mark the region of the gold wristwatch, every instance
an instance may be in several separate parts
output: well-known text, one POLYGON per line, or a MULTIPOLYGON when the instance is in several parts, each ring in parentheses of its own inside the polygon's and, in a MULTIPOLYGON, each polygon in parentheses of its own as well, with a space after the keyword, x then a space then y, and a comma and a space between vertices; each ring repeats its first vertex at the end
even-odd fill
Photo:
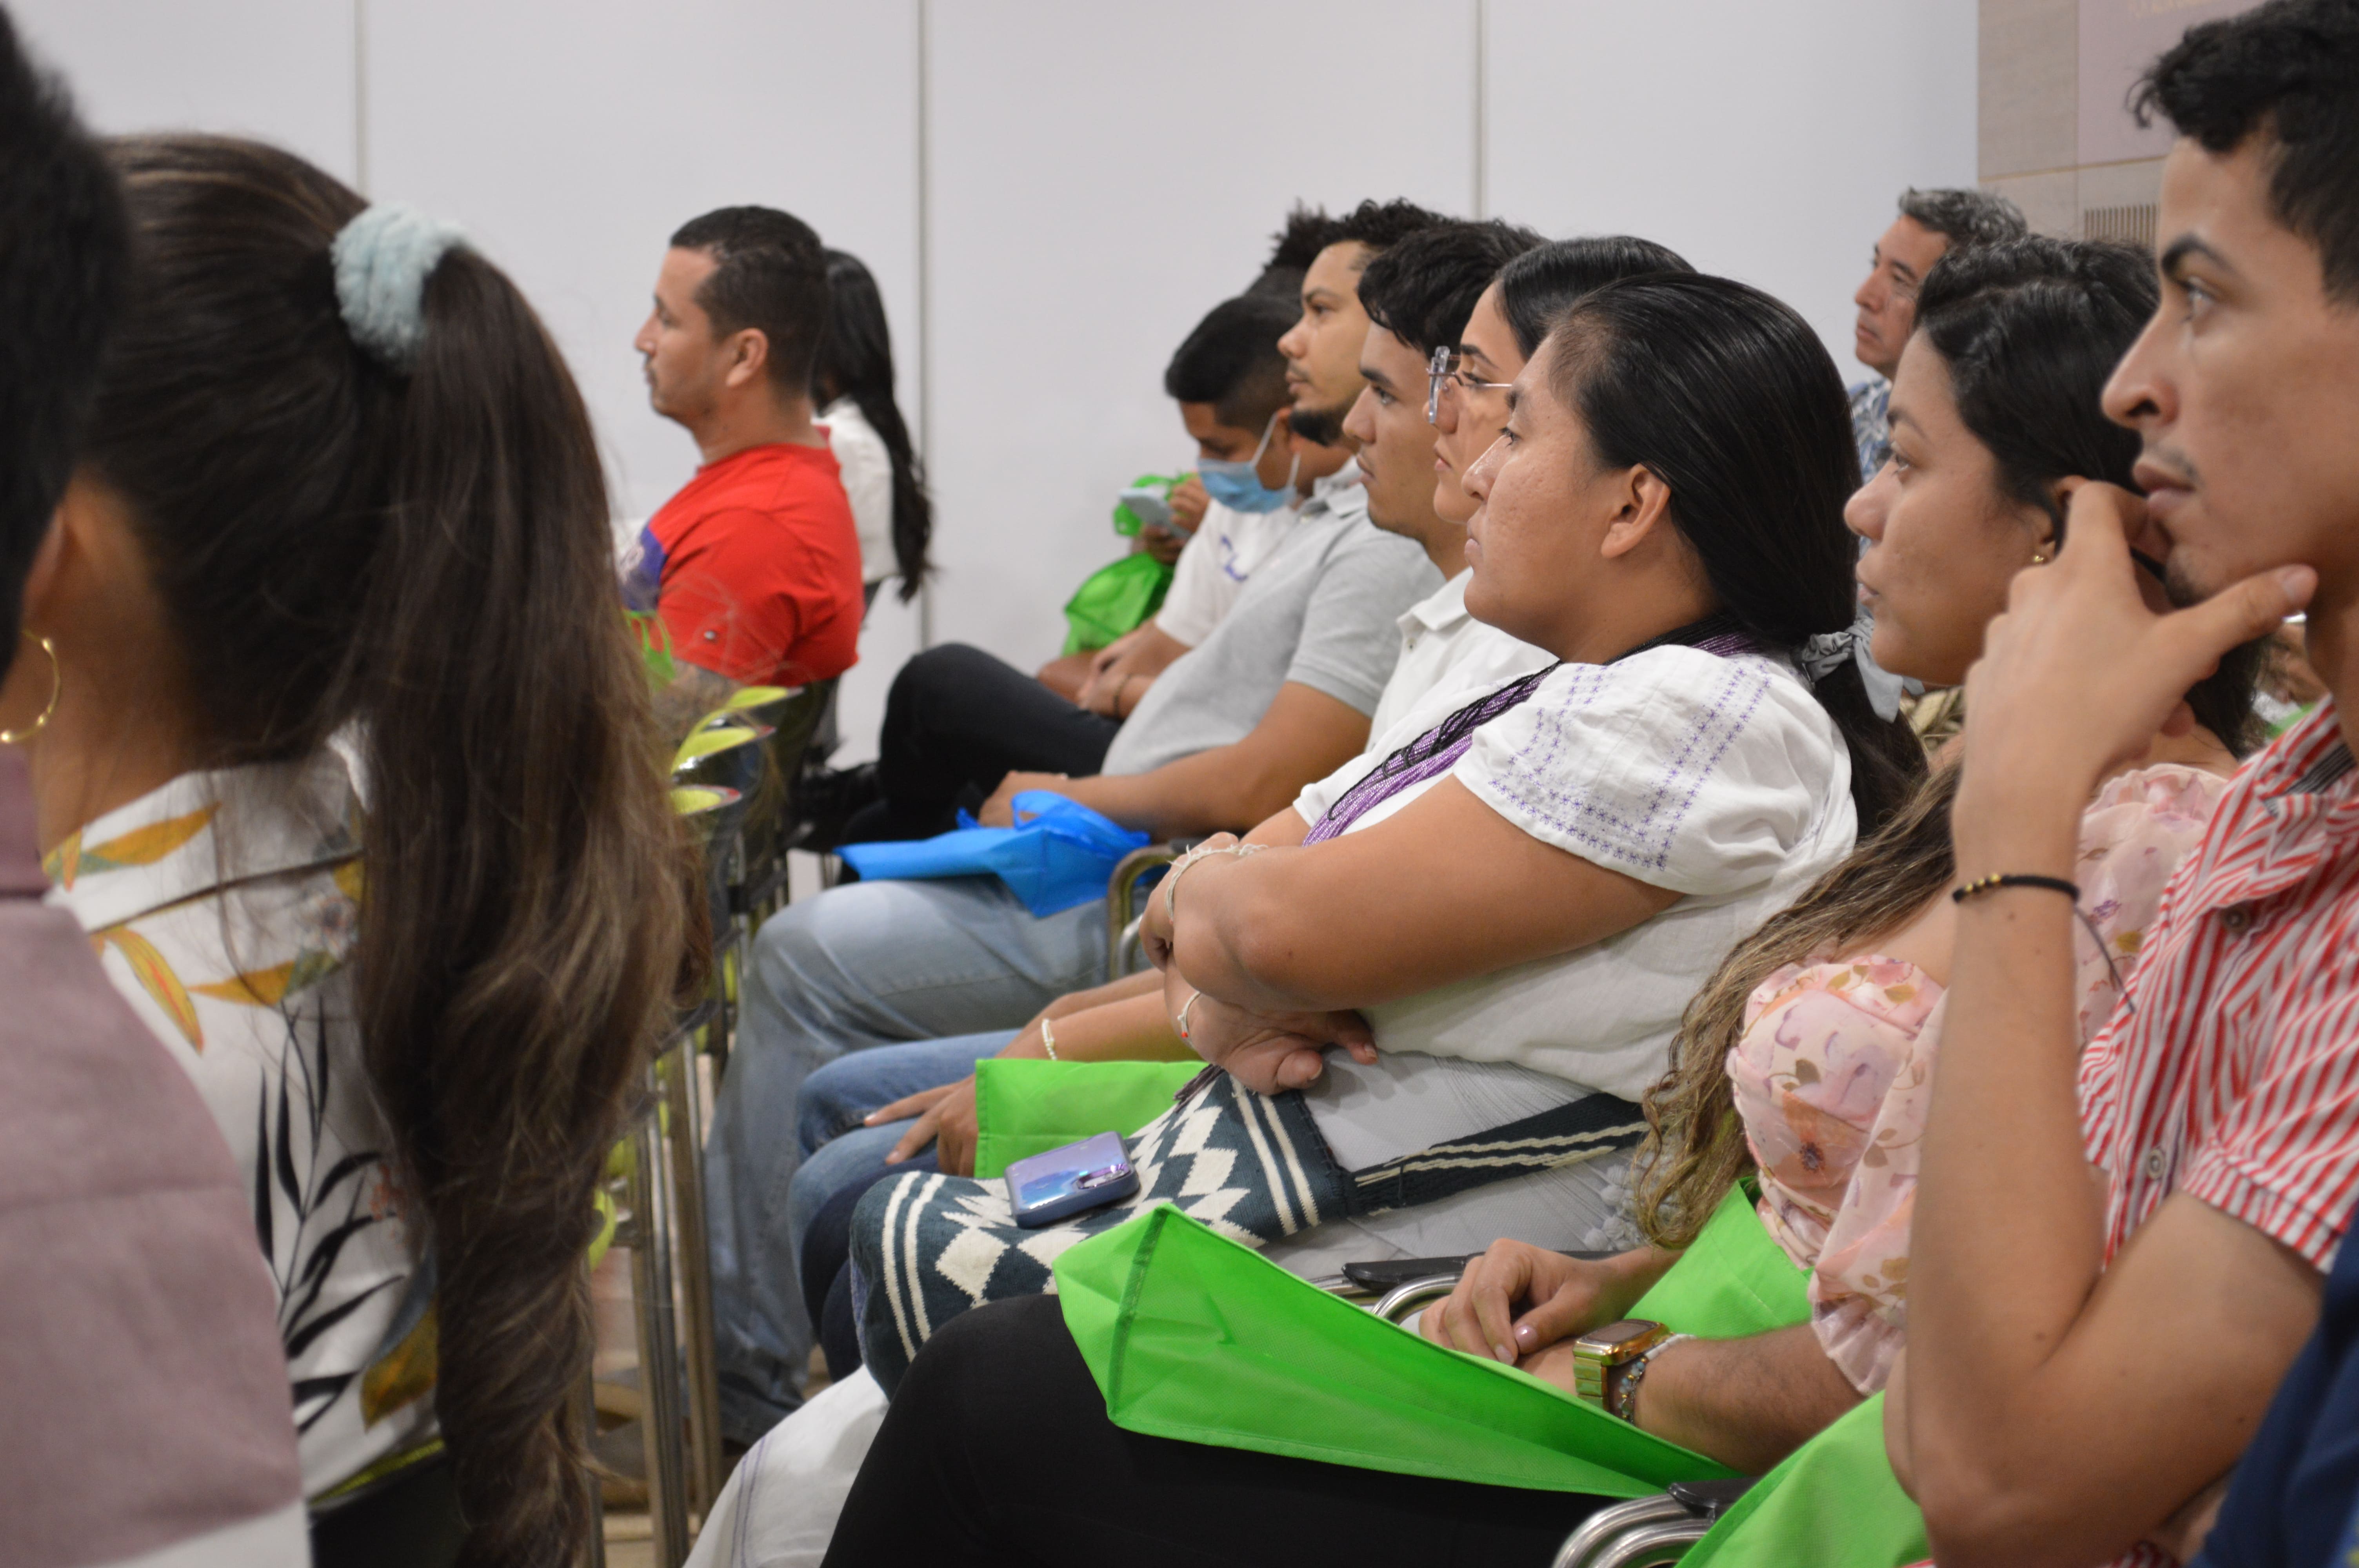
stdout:
POLYGON ((1580 1397, 1610 1411, 1609 1386, 1613 1372, 1635 1361, 1669 1336, 1669 1330, 1660 1322, 1633 1319, 1610 1323, 1580 1336, 1571 1345, 1575 1364, 1575 1391, 1580 1397))

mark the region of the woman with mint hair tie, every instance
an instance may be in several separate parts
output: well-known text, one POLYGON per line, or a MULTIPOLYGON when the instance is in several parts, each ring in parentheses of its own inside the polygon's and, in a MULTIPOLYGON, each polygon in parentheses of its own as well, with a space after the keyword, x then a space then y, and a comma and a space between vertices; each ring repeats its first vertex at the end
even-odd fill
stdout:
POLYGON ((589 1500, 571 1407, 592 1348, 582 1260, 593 1228, 592 1192, 636 1071, 660 1033, 681 959, 687 881, 642 676, 614 601, 601 463, 582 399, 548 335, 513 283, 441 223, 362 198, 293 156, 246 141, 172 135, 114 143, 135 237, 128 301, 107 352, 83 457, 27 590, 26 624, 55 647, 60 698, 28 751, 49 872, 117 986, 199 1085, 246 1176, 259 1249, 272 1277, 320 1561, 338 1559, 336 1502, 365 1482, 398 1476, 470 1563, 571 1565, 588 1542, 589 1500))

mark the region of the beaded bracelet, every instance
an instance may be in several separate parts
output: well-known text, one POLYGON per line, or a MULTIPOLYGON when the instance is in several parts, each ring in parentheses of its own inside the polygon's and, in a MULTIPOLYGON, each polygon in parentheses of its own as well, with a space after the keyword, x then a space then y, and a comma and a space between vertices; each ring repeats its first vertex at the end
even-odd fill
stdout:
POLYGON ((1059 1060, 1051 1021, 1043 1017, 1039 1025, 1043 1044, 1048 1059, 1053 1062, 1059 1060))
POLYGON ((2035 874, 1994 874, 1967 882, 1951 892, 1952 902, 1962 903, 1973 896, 2006 887, 2030 887, 2061 893, 2078 903, 2082 892, 2076 884, 2064 879, 2035 874))

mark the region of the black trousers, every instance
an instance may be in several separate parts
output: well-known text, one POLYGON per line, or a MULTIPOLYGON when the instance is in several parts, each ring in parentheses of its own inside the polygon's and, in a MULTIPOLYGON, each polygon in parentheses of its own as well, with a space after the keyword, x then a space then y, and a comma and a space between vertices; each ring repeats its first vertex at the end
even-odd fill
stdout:
POLYGON ((884 799, 853 817, 845 841, 922 838, 951 829, 959 806, 973 808, 1013 770, 1088 775, 1097 773, 1120 722, 1088 711, 1051 693, 1032 676, 971 645, 939 645, 915 655, 898 671, 890 690, 880 738, 877 780, 884 799))
POLYGON ((924 1563, 1089 1568, 1265 1563, 1290 1568, 1366 1568, 1373 1563, 1416 1563, 1421 1568, 1543 1568, 1573 1529, 1609 1499, 1404 1476, 1139 1435, 1113 1426, 1052 1296, 999 1302, 962 1314, 930 1338, 907 1375, 848 1499, 825 1562, 832 1568, 924 1563))

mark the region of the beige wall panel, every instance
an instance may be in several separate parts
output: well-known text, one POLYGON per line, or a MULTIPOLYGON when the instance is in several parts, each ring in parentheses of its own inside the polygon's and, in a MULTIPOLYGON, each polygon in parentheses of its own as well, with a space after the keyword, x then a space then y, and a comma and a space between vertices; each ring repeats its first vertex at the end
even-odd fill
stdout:
POLYGON ((2156 202, 2158 199, 2162 160, 2158 158, 2085 168, 2079 171, 2078 199, 2082 209, 2156 202))
POLYGON ((2013 200, 2022 211, 2034 232, 2060 238, 2078 238, 2081 232, 2074 171, 2069 170, 1983 180, 1983 188, 2013 200))
POLYGON ((2016 175, 2070 168, 2076 160, 2077 112, 2076 87, 2078 15, 2075 0, 1980 0, 1979 165, 1984 182, 2016 175))

